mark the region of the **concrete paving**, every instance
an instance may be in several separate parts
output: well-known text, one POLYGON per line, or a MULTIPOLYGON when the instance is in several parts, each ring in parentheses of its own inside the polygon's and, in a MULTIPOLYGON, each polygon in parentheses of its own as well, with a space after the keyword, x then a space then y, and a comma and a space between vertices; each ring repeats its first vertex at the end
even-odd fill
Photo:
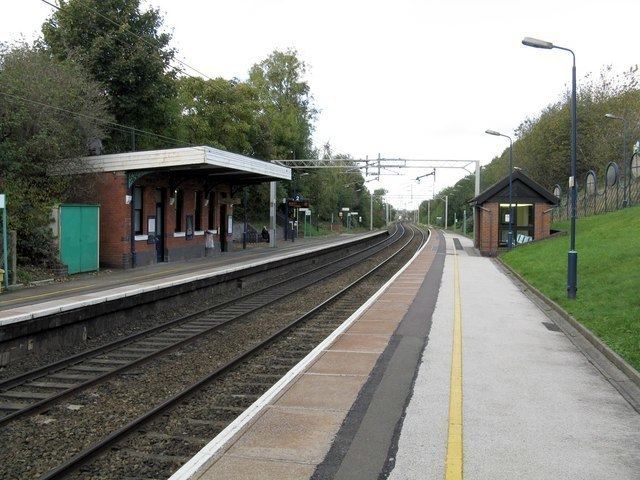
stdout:
POLYGON ((461 288, 463 377, 463 460, 464 478, 471 479, 640 479, 640 416, 562 332, 550 330, 542 323, 550 321, 497 267, 491 259, 468 255, 469 239, 458 237, 463 249, 454 249, 453 235, 447 234, 447 255, 441 287, 433 317, 433 325, 400 433, 391 479, 443 478, 446 452, 453 315, 453 298, 454 254, 458 255, 461 288))

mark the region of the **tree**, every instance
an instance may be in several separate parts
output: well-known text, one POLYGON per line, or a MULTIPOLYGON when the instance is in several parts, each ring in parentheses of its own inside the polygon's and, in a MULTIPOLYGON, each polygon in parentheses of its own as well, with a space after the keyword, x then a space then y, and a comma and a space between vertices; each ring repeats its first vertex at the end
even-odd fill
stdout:
POLYGON ((255 155, 255 148, 259 142, 260 134, 260 126, 257 120, 259 106, 255 89, 248 85, 237 80, 226 80, 220 77, 210 81, 199 78, 181 78, 178 82, 178 100, 182 114, 180 124, 180 136, 190 143, 207 145, 247 155, 255 155))
POLYGON ((69 60, 59 62, 41 50, 22 45, 10 48, 5 45, 0 50, 0 188, 7 194, 10 228, 18 231, 18 253, 22 260, 45 261, 54 255, 48 223, 52 205, 57 201, 67 200, 90 186, 87 182, 76 182, 68 176, 50 176, 52 170, 63 171, 75 162, 77 158, 86 154, 89 139, 104 138, 103 122, 113 120, 106 110, 106 102, 101 87, 90 79, 88 73, 79 65, 69 60))
POLYGON ((306 158, 312 153, 312 140, 313 122, 318 111, 314 108, 309 85, 303 79, 306 72, 306 64, 297 58, 297 51, 289 50, 285 52, 275 51, 266 59, 250 68, 248 84, 256 89, 261 109, 261 116, 269 130, 270 142, 269 151, 263 152, 266 158, 306 158))
MULTIPOLYGON (((157 9, 140 10, 140 0, 60 0, 60 7, 43 25, 44 42, 54 56, 60 60, 72 59, 83 65, 93 78, 103 85, 107 95, 109 109, 118 123, 158 133, 168 132, 177 116, 175 78, 175 71, 170 67, 175 51, 169 47, 170 35, 161 31, 163 19, 157 9)), ((132 133, 115 130, 106 148, 112 152, 132 149, 132 133)), ((167 147, 166 142, 153 137, 139 137, 134 139, 141 147, 167 147)))

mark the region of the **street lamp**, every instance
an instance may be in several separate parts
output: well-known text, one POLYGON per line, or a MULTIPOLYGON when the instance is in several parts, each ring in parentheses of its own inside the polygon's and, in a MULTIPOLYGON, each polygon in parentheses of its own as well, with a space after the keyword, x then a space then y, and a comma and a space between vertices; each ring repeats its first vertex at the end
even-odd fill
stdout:
POLYGON ((577 187, 576 182, 577 158, 576 153, 577 121, 576 64, 575 59, 575 53, 570 49, 558 46, 550 42, 528 37, 525 37, 522 41, 523 45, 536 48, 564 50, 571 53, 573 62, 572 71, 571 119, 571 175, 569 179, 569 186, 571 194, 571 217, 570 240, 570 248, 568 255, 567 294, 569 299, 575 299, 577 292, 577 252, 575 248, 576 224, 577 187))
POLYGON ((623 163, 625 182, 623 192, 623 207, 627 207, 629 203, 628 194, 628 190, 629 178, 627 154, 627 119, 621 116, 617 116, 610 113, 606 113, 604 117, 611 119, 621 120, 623 123, 623 163))
POLYGON ((508 232, 507 245, 508 249, 512 249, 513 245, 513 220, 514 212, 513 214, 512 191, 512 176, 513 166, 512 143, 512 139, 510 136, 502 134, 496 131, 492 130, 486 130, 485 133, 496 136, 504 137, 509 139, 510 144, 509 153, 509 227, 508 232))

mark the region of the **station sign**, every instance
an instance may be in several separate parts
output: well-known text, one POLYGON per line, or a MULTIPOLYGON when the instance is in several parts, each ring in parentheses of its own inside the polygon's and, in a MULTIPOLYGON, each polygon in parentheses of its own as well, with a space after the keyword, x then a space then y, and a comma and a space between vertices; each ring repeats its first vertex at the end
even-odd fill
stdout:
POLYGON ((293 198, 289 198, 286 203, 289 207, 298 208, 308 208, 309 206, 309 201, 305 199, 296 200, 293 198))
POLYGON ((342 206, 341 211, 346 212, 347 212, 351 209, 348 207, 343 207, 342 206))
POLYGON ((6 208, 5 205, 6 201, 5 200, 5 194, 0 194, 0 209, 4 209, 6 208))

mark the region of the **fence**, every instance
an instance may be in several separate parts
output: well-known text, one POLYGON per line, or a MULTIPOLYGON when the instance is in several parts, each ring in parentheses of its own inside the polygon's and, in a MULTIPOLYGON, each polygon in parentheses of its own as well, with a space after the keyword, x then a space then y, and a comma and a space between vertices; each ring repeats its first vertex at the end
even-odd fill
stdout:
MULTIPOLYGON (((576 211, 577 217, 581 217, 614 211, 628 206, 640 204, 640 154, 635 153, 631 161, 628 175, 624 176, 615 162, 610 162, 606 170, 603 181, 599 183, 595 171, 589 171, 584 179, 584 188, 578 188, 576 211)), ((559 185, 555 185, 554 194, 560 198, 560 203, 552 210, 552 221, 560 221, 569 219, 571 215, 570 191, 562 192, 559 185)))

